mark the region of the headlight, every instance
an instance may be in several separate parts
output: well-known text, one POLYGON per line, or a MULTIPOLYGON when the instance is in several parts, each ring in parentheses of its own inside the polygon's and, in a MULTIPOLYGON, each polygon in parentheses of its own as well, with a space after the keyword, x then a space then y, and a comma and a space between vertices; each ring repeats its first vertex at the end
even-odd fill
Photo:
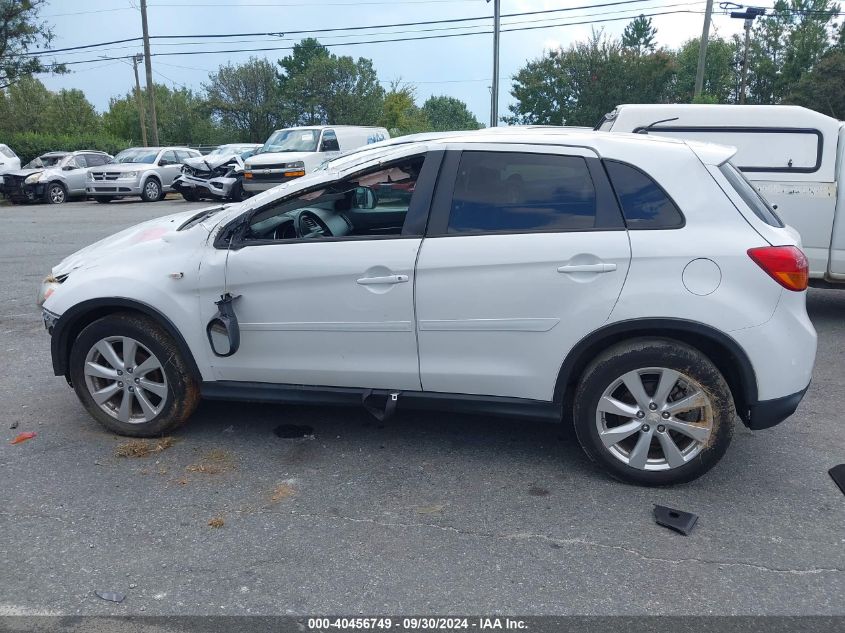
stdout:
POLYGON ((288 163, 284 165, 284 168, 304 168, 304 162, 302 161, 298 161, 294 162, 288 163))
POLYGON ((39 181, 43 175, 44 172, 40 172, 38 173, 32 174, 25 179, 25 184, 33 184, 39 181))
POLYGON ((132 171, 128 172, 124 172, 120 177, 122 179, 133 179, 137 177, 139 173, 138 171, 132 171))
POLYGON ((248 163, 248 162, 244 164, 244 169, 248 170, 252 169, 252 167, 251 163, 248 163))
POLYGON ((87 180, 93 181, 94 179, 93 173, 89 171, 86 175, 87 180))

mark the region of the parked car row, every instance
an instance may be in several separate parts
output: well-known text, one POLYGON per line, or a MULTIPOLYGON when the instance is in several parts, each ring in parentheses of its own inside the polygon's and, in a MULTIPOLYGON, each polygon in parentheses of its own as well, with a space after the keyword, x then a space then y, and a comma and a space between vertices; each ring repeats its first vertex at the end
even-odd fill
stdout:
POLYGON ((218 199, 239 202, 254 193, 262 191, 312 172, 323 163, 345 152, 389 139, 387 129, 361 126, 312 126, 275 130, 265 144, 225 144, 204 156, 199 151, 185 147, 138 147, 126 149, 114 157, 99 151, 50 152, 36 158, 21 170, 19 158, 6 145, 0 145, 0 173, 5 174, 0 182, 0 193, 13 202, 20 203, 41 201, 58 205, 73 197, 90 197, 101 203, 127 197, 138 197, 147 202, 161 200, 168 192, 178 192, 187 200, 218 199))

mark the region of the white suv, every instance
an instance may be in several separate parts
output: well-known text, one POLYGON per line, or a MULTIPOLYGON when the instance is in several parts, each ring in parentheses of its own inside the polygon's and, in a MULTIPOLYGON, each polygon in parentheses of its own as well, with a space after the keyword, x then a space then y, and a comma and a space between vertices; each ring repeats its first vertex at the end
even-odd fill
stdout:
POLYGON ((726 451, 737 416, 752 430, 773 426, 792 414, 810 383, 817 338, 804 308, 808 265, 796 239, 729 161, 732 148, 647 137, 596 132, 513 129, 404 144, 298 179, 238 204, 160 218, 126 230, 66 258, 41 287, 45 323, 51 334, 55 374, 65 376, 93 417, 118 434, 156 436, 189 419, 200 398, 294 403, 363 404, 382 415, 397 407, 438 408, 572 421, 586 453, 619 480, 651 485, 689 481, 710 469, 726 451))

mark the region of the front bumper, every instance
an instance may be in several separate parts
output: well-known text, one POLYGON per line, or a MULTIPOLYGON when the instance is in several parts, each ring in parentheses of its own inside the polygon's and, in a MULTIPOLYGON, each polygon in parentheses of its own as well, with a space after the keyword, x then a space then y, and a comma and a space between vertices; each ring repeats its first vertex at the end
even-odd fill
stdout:
POLYGON ((60 316, 46 309, 42 308, 42 320, 48 333, 52 336, 56 325, 60 317, 60 316))
POLYGON ((220 199, 229 199, 233 193, 233 189, 238 182, 240 178, 232 177, 217 177, 206 180, 185 174, 182 174, 175 179, 171 186, 173 190, 180 193, 184 190, 192 191, 201 196, 208 196, 220 199))
POLYGON ((20 183, 11 177, 3 180, 0 190, 5 197, 15 202, 25 202, 37 200, 43 197, 45 192, 46 183, 40 182, 29 184, 20 183))
POLYGON ((86 194, 91 197, 108 197, 131 196, 139 196, 142 192, 142 184, 138 177, 133 179, 91 180, 86 180, 86 194))
POLYGON ((793 394, 779 398, 757 402, 749 407, 749 415, 746 424, 751 430, 758 430, 772 427, 782 422, 793 414, 809 388, 809 385, 803 389, 793 394))
POLYGON ((305 170, 297 168, 275 170, 255 168, 253 171, 244 171, 243 178, 243 187, 245 191, 252 192, 262 192, 282 184, 292 181, 305 175, 305 170))

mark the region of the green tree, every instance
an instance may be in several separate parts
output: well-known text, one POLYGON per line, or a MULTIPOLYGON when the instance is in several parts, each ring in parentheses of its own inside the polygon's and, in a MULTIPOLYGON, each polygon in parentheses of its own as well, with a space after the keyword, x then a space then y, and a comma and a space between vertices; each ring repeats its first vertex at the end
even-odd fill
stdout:
POLYGON ((331 53, 315 39, 309 38, 295 45, 292 54, 278 62, 281 69, 279 78, 283 117, 288 125, 344 124, 369 125, 374 124, 380 119, 385 91, 381 86, 371 60, 364 58, 354 59, 348 56, 337 56, 331 53))
POLYGON ((574 43, 568 49, 547 52, 541 58, 529 61, 514 77, 511 93, 516 102, 509 107, 512 114, 504 119, 512 124, 593 125, 606 113, 620 103, 656 103, 670 101, 674 69, 673 56, 661 49, 649 54, 641 54, 623 50, 620 42, 603 36, 601 32, 595 31, 587 41, 574 43))
MULTIPOLYGON (((708 39, 705 64, 703 95, 697 102, 706 103, 730 103, 734 101, 737 77, 736 67, 734 61, 736 50, 735 44, 718 37, 708 39)), ((682 103, 692 103, 693 99, 700 44, 700 38, 687 40, 676 52, 676 70, 673 100, 682 103)))
POLYGON ((845 50, 837 49, 831 51, 808 73, 801 78, 792 93, 786 100, 786 102, 811 108, 840 120, 845 119, 845 50))
POLYGON ((241 141, 264 142, 281 121, 281 108, 278 81, 274 65, 265 59, 251 58, 248 62, 238 65, 228 64, 220 67, 218 71, 209 75, 209 83, 205 85, 209 109, 222 128, 232 130, 241 141))
POLYGON ((392 136, 400 136, 408 134, 422 132, 430 130, 429 123, 421 109, 415 103, 415 88, 407 84, 402 84, 399 80, 392 82, 391 88, 384 98, 380 124, 387 128, 392 136))
POLYGON ((42 82, 30 76, 20 78, 20 79, 6 90, 6 111, 0 123, 0 127, 6 133, 12 133, 30 130, 35 131, 44 131, 47 126, 47 112, 52 96, 42 82))
POLYGON ((47 23, 42 21, 39 16, 41 8, 47 5, 47 0, 0 0, 0 89, 9 87, 24 77, 30 77, 34 74, 47 71, 58 72, 66 72, 66 67, 62 65, 45 63, 39 56, 33 53, 40 48, 48 48, 54 37, 51 29, 47 23))
POLYGON ((429 97, 422 106, 422 114, 428 122, 429 129, 436 131, 467 130, 475 130, 483 127, 469 110, 464 102, 453 97, 443 95, 429 97))
POLYGON ((629 23, 625 28, 622 35, 621 43, 623 48, 630 50, 638 54, 642 54, 655 51, 656 45, 656 39, 657 29, 653 27, 651 18, 640 15, 629 23))
POLYGON ((43 131, 48 133, 78 135, 86 134, 91 135, 98 133, 101 126, 101 118, 93 106, 87 99, 82 91, 77 89, 63 89, 56 93, 52 93, 44 113, 45 121, 43 131))
MULTIPOLYGON (((155 84, 155 94, 160 142, 164 144, 186 143, 195 144, 216 144, 234 139, 214 124, 208 104, 202 96, 187 88, 172 89, 162 84, 155 84)), ((137 103, 134 91, 130 91, 123 97, 110 99, 109 110, 103 114, 103 126, 106 133, 116 137, 131 139, 136 144, 141 143, 141 137, 137 103)), ((145 104, 148 98, 144 93, 145 104)))

